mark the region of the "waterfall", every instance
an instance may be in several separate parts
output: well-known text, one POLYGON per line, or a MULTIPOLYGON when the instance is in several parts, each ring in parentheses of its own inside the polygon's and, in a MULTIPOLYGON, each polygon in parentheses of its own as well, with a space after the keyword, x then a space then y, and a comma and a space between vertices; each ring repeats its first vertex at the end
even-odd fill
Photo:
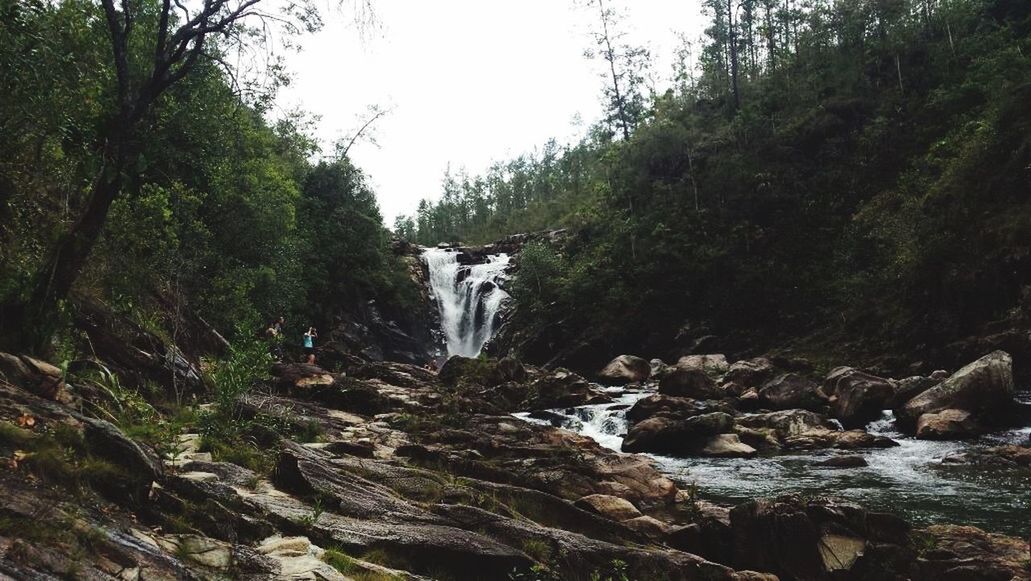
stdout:
POLYGON ((488 256, 485 264, 464 265, 459 263, 459 250, 432 248, 425 250, 423 256, 429 271, 431 289, 438 305, 442 329, 446 338, 448 355, 478 356, 484 344, 492 337, 495 330, 495 319, 502 305, 510 296, 497 285, 502 280, 509 261, 508 255, 503 254, 488 256))

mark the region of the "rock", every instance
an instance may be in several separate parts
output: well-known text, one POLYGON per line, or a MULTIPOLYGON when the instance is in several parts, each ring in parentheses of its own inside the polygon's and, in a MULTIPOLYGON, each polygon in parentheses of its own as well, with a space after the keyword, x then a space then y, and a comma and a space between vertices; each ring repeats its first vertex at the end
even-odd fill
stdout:
POLYGON ((701 451, 701 455, 710 457, 729 458, 750 458, 756 456, 757 450, 749 445, 742 443, 738 435, 733 433, 724 433, 711 437, 706 443, 701 451))
POLYGON ((629 431, 622 444, 622 450, 626 452, 665 452, 685 454, 698 453, 708 442, 710 436, 729 432, 733 426, 733 418, 728 414, 720 412, 696 415, 685 419, 675 419, 665 416, 653 417, 637 423, 629 431))
POLYGON ((835 468, 848 468, 865 467, 869 465, 864 457, 855 455, 846 455, 842 456, 835 456, 825 460, 814 463, 817 466, 835 468))
POLYGON ((891 399, 895 392, 894 388, 889 380, 849 367, 840 367, 831 371, 824 382, 824 393, 834 397, 831 407, 834 414, 846 428, 859 428, 882 416, 882 411, 888 407, 891 399))
POLYGON ((834 578, 865 579, 866 560, 875 566, 885 565, 876 558, 876 553, 889 545, 903 551, 909 547, 909 524, 887 514, 870 513, 857 505, 833 498, 804 499, 799 496, 789 495, 776 498, 751 501, 733 508, 730 513, 735 565, 741 568, 771 572, 785 579, 825 579, 834 578))
POLYGON ((814 411, 821 411, 827 408, 827 398, 820 392, 816 383, 796 373, 784 374, 765 384, 759 392, 759 399, 762 405, 771 409, 782 410, 799 408, 814 411))
POLYGON ((933 440, 946 440, 967 438, 978 434, 981 430, 969 411, 957 409, 947 409, 936 413, 926 413, 920 416, 917 422, 916 437, 920 439, 933 440))
POLYGON ((328 386, 334 383, 334 376, 320 367, 306 363, 278 363, 272 366, 272 374, 276 379, 279 385, 287 389, 307 390, 321 386, 328 386))
POLYGON ((625 520, 621 523, 626 527, 641 534, 646 537, 655 540, 659 540, 666 536, 671 530, 670 526, 650 516, 638 516, 638 517, 625 520))
POLYGON ((746 390, 743 384, 731 381, 723 383, 721 387, 723 390, 726 396, 734 398, 740 397, 746 390))
POLYGON ((687 397, 699 399, 719 399, 725 395, 718 387, 716 383, 706 372, 699 368, 683 368, 678 365, 674 370, 660 380, 659 391, 662 394, 681 397, 687 397))
POLYGON ((926 538, 931 548, 921 554, 913 566, 913 581, 989 581, 1004 580, 1028 581, 1031 577, 1028 567, 1028 545, 1026 540, 988 533, 975 527, 951 525, 933 525, 917 533, 926 538))
POLYGON ((738 400, 739 407, 744 410, 754 410, 759 408, 761 404, 759 393, 756 388, 749 388, 739 395, 738 400))
POLYGON ((67 390, 63 377, 63 372, 58 368, 50 364, 25 355, 19 356, 6 353, 0 353, 0 379, 4 380, 40 397, 50 400, 66 403, 71 403, 71 397, 67 390))
POLYGON ((615 521, 623 521, 641 516, 641 512, 630 502, 622 498, 603 494, 594 494, 585 496, 576 501, 575 505, 581 508, 600 515, 615 521))
POLYGON ((499 360, 470 358, 455 355, 448 358, 439 370, 438 375, 439 380, 446 385, 452 386, 461 384, 493 387, 509 381, 522 382, 527 379, 527 370, 517 359, 506 357, 499 360))
POLYGON ((642 382, 648 379, 651 374, 651 366, 647 361, 639 357, 628 355, 620 355, 607 364, 598 374, 598 378, 604 383, 613 384, 623 384, 637 382, 642 382))
POLYGON ((733 382, 741 385, 745 388, 754 387, 758 387, 773 377, 776 370, 771 361, 764 357, 759 357, 746 360, 740 360, 730 365, 728 370, 724 378, 724 382, 733 382))
POLYGON ((895 391, 890 401, 890 408, 894 410, 897 417, 903 414, 902 407, 912 399, 927 390, 941 382, 941 378, 935 379, 935 378, 919 376, 911 376, 895 382, 895 391))
POLYGON ((657 415, 666 415, 676 419, 684 419, 697 415, 718 411, 730 414, 734 413, 733 408, 725 403, 711 400, 697 400, 689 398, 671 396, 660 394, 654 394, 638 400, 627 412, 626 416, 628 421, 632 424, 657 415))
POLYGON ((970 412, 974 420, 984 426, 993 426, 1004 424, 1015 407, 1012 368, 1012 358, 1005 352, 995 351, 967 365, 940 383, 910 400, 903 408, 904 416, 898 418, 904 427, 912 426, 923 414, 940 412, 949 409, 958 409, 970 412))
POLYGON ((669 373, 674 368, 660 359, 651 359, 649 363, 650 367, 650 377, 654 379, 660 379, 669 373))
POLYGON ((710 354, 706 355, 689 355, 681 357, 676 364, 677 369, 689 370, 696 369, 704 372, 713 379, 720 379, 727 373, 730 367, 725 355, 719 354, 710 354))
POLYGON ((530 410, 580 406, 590 403, 602 403, 611 401, 610 397, 603 392, 597 389, 579 375, 563 368, 559 368, 546 375, 530 383, 528 391, 530 395, 522 404, 523 409, 530 410))
POLYGON ((843 449, 896 447, 898 443, 886 437, 873 435, 861 430, 841 431, 826 418, 813 412, 798 409, 756 414, 746 414, 735 419, 737 432, 741 427, 763 431, 766 437, 773 433, 783 448, 805 450, 829 448, 843 449))
POLYGON ((85 417, 81 419, 84 425, 84 438, 89 449, 98 455, 125 468, 130 476, 129 481, 148 486, 152 482, 160 479, 162 472, 160 460, 154 452, 142 446, 126 436, 116 427, 107 421, 85 417))

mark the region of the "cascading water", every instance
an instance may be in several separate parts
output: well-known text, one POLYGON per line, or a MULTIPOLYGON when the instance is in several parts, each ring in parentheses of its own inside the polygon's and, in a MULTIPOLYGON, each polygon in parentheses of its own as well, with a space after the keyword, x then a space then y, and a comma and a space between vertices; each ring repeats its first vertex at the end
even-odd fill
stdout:
POLYGON ((422 254, 429 271, 431 289, 438 305, 442 328, 446 339, 448 355, 478 356, 483 346, 494 334, 497 314, 509 295, 499 286, 509 262, 509 256, 505 254, 488 256, 485 264, 464 265, 459 263, 459 252, 453 249, 430 248, 422 254))

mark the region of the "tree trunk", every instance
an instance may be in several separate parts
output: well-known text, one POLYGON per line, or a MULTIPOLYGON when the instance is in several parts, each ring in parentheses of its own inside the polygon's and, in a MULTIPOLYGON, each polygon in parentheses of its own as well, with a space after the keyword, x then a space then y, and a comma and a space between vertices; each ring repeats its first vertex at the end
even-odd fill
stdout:
POLYGON ((734 4, 732 0, 728 0, 727 6, 728 22, 728 42, 730 51, 731 69, 731 81, 733 100, 733 109, 736 113, 740 108, 739 76, 739 59, 733 9, 734 4))
POLYGON ((123 158, 118 155, 114 164, 104 171, 94 184, 87 206, 78 220, 56 243, 47 260, 45 269, 40 272, 30 299, 21 312, 21 335, 24 339, 23 348, 36 353, 45 351, 51 322, 59 303, 67 298, 75 281, 81 273, 103 229, 109 209, 122 188, 123 182, 123 158))

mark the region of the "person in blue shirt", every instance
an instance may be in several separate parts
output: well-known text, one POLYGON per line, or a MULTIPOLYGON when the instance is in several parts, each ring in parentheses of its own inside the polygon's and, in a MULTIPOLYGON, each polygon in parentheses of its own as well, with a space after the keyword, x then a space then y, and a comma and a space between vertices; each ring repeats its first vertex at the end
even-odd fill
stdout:
POLYGON ((303 346, 309 364, 315 364, 314 340, 317 338, 317 330, 313 327, 310 326, 303 336, 303 346))

